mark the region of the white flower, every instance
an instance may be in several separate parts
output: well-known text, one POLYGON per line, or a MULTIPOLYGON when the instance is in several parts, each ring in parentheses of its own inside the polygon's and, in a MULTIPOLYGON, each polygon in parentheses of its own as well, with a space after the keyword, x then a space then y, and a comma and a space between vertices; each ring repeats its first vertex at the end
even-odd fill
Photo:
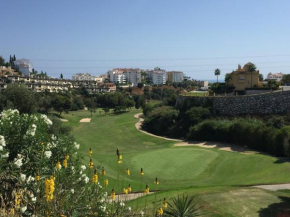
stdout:
POLYGON ((15 164, 17 168, 19 168, 23 165, 22 160, 22 158, 18 158, 14 163, 15 164))
POLYGON ((128 211, 131 212, 131 207, 128 207, 128 211))
POLYGON ((82 169, 81 171, 80 169, 80 176, 83 172, 82 169))
POLYGON ((126 206, 125 205, 125 204, 122 200, 120 203, 121 208, 122 207, 126 206))
POLYGON ((30 182, 35 180, 35 178, 31 176, 30 175, 27 179, 27 183, 29 184, 30 182))
POLYGON ((24 182, 26 179, 26 175, 24 174, 20 174, 20 179, 24 182))
POLYGON ((3 146, 0 145, 0 151, 3 151, 3 146))
POLYGON ((9 152, 8 152, 0 157, 4 158, 8 158, 9 156, 9 152))
POLYGON ((27 209, 27 207, 25 206, 21 208, 21 212, 24 213, 27 209))
POLYGON ((86 184, 89 182, 89 178, 87 177, 86 176, 84 180, 86 184))
POLYGON ((82 165, 81 168, 81 170, 86 170, 86 166, 84 165, 82 165))
POLYGON ((42 114, 41 117, 47 125, 52 125, 52 122, 46 115, 42 114))
POLYGON ((34 198, 31 198, 32 202, 36 202, 36 197, 32 197, 34 198))
POLYGON ((104 211, 106 210, 106 206, 100 206, 100 208, 103 212, 104 211))
POLYGON ((144 216, 144 212, 142 211, 140 211, 140 215, 143 216, 144 216))
POLYGON ((36 192, 39 193, 40 191, 39 187, 36 192))
POLYGON ((75 142, 74 141, 74 145, 75 149, 79 149, 80 145, 75 142))
POLYGON ((51 157, 52 153, 51 151, 45 151, 44 153, 46 158, 50 159, 49 158, 51 157))
POLYGON ((86 174, 82 174, 82 177, 86 177, 86 174))
POLYGON ((0 146, 1 144, 4 148, 6 145, 5 141, 4 136, 0 135, 0 146))
POLYGON ((70 190, 73 195, 74 193, 74 189, 72 189, 70 190))

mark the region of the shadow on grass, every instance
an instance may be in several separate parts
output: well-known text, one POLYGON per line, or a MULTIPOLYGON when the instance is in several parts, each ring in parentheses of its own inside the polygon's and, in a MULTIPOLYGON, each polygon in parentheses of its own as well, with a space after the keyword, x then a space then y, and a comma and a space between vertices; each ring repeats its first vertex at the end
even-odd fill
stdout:
POLYGON ((278 164, 280 164, 288 162, 290 162, 290 159, 284 158, 277 158, 277 160, 273 163, 278 164))
POLYGON ((119 111, 117 112, 111 113, 110 115, 112 116, 119 115, 130 112, 131 111, 119 111))
POLYGON ((260 210, 259 212, 259 216, 262 217, 290 217, 290 198, 288 197, 280 197, 278 198, 282 201, 281 202, 272 204, 265 208, 260 210))

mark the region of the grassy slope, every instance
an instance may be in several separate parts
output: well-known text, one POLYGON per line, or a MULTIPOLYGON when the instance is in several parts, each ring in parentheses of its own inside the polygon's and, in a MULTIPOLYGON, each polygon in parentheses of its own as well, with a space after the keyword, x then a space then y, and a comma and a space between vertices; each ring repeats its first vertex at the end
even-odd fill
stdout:
MULTIPOLYGON (((187 192, 191 192, 195 194, 199 192, 199 199, 214 216, 219 216, 220 212, 224 216, 239 216, 232 213, 241 206, 246 207, 249 213, 257 213, 256 209, 260 210, 265 208, 272 203, 279 203, 280 199, 278 193, 274 193, 261 190, 257 190, 252 194, 249 192, 245 194, 238 192, 239 197, 243 202, 235 200, 235 195, 229 189, 233 186, 270 183, 283 183, 290 182, 290 164, 281 162, 276 158, 260 154, 250 155, 220 151, 216 149, 207 149, 196 147, 173 147, 174 142, 152 137, 136 130, 134 125, 137 120, 132 116, 140 111, 133 110, 130 112, 119 115, 107 115, 95 113, 91 123, 79 123, 79 119, 91 116, 87 111, 73 112, 63 116, 69 120, 68 124, 74 127, 74 134, 77 140, 81 145, 80 153, 82 153, 84 163, 88 164, 89 159, 87 153, 90 146, 93 150, 93 160, 95 165, 105 166, 109 180, 109 188, 121 189, 123 185, 130 183, 135 191, 145 187, 145 183, 149 184, 151 189, 158 189, 169 190, 160 193, 160 197, 174 195, 183 191, 187 192), (118 165, 116 161, 116 148, 120 149, 123 156, 123 164, 118 165), (139 171, 142 166, 146 176, 142 177, 142 184, 140 187, 140 180, 139 171), (157 175, 161 184, 156 186, 152 183, 157 175), (251 195, 256 204, 248 203, 247 195, 251 195), (127 166, 131 171, 131 177, 124 176, 127 166), (115 178, 119 175, 120 182, 116 183, 115 178), (263 199, 263 203, 259 202, 263 199)), ((240 191, 243 189, 238 189, 234 191, 240 191)))

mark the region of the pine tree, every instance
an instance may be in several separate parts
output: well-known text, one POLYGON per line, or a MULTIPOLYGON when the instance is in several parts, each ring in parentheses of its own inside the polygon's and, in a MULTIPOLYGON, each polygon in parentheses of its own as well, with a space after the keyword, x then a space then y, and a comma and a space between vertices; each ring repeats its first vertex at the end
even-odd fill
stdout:
POLYGON ((62 75, 61 73, 60 78, 63 79, 63 74, 62 75))
POLYGON ((16 61, 16 57, 14 53, 13 61, 16 61))

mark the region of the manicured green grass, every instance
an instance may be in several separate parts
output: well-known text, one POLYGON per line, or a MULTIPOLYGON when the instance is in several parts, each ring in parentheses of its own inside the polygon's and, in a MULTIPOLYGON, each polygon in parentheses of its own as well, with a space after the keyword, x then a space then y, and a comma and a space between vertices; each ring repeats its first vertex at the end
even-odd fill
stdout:
POLYGON ((242 217, 246 216, 257 217, 261 216, 264 217, 276 216, 280 213, 290 212, 290 192, 273 192, 261 189, 253 188, 223 187, 197 187, 195 188, 189 188, 178 190, 170 190, 157 193, 153 195, 148 195, 144 197, 130 201, 130 205, 135 207, 138 202, 138 207, 145 207, 146 203, 146 209, 148 214, 153 213, 157 208, 162 206, 163 197, 170 203, 172 197, 181 196, 184 194, 195 196, 195 201, 201 209, 199 211, 202 216, 211 217, 242 217))
POLYGON ((172 147, 176 142, 153 137, 140 132, 134 126, 137 121, 133 116, 141 111, 134 110, 118 115, 111 114, 107 115, 95 113, 90 123, 79 123, 79 120, 90 115, 89 111, 73 112, 63 116, 70 121, 65 124, 71 124, 74 128, 74 134, 76 139, 81 145, 80 153, 83 155, 83 162, 88 164, 89 160, 88 153, 90 147, 93 151, 93 160, 96 165, 104 166, 108 175, 113 178, 117 176, 119 172, 121 178, 128 167, 131 171, 131 176, 123 179, 130 181, 135 186, 139 187, 140 179, 139 171, 142 166, 146 175, 142 178, 144 183, 152 184, 156 176, 159 178, 162 185, 150 187, 160 189, 177 188, 189 186, 211 186, 224 185, 231 186, 277 183, 285 183, 290 182, 290 166, 289 162, 281 163, 274 157, 258 154, 249 155, 222 151, 215 149, 207 149, 196 147, 172 147), (123 164, 117 164, 116 149, 119 148, 123 157, 123 164))
MULTIPOLYGON (((199 199, 211 214, 205 216, 258 216, 258 210, 266 208, 273 203, 280 203, 282 194, 290 195, 289 192, 270 192, 262 190, 249 190, 237 188, 239 186, 261 184, 290 183, 290 163, 282 161, 274 157, 260 154, 245 154, 223 151, 216 149, 208 149, 197 147, 174 147, 175 142, 153 137, 138 131, 134 126, 137 121, 133 116, 141 111, 133 110, 118 115, 95 112, 90 123, 78 123, 81 118, 90 117, 89 111, 81 111, 64 114, 63 117, 69 120, 66 124, 73 126, 75 139, 82 145, 79 152, 82 156, 83 164, 89 165, 88 149, 92 147, 94 164, 99 169, 104 165, 106 172, 106 176, 109 180, 109 192, 113 187, 117 192, 130 183, 133 191, 143 191, 147 183, 151 190, 158 189, 163 191, 156 195, 162 196, 172 196, 182 192, 197 194, 199 199), (118 147, 123 157, 123 163, 118 165, 116 153, 118 147), (125 171, 128 167, 131 171, 131 176, 126 176, 125 171), (141 166, 144 170, 145 175, 141 177, 139 173, 141 166), (161 181, 159 185, 154 184, 155 176, 161 181), (246 195, 252 195, 249 202, 246 195), (243 210, 243 212, 234 213, 238 210, 243 210)), ((148 202, 155 200, 155 196, 148 196, 148 202)))

